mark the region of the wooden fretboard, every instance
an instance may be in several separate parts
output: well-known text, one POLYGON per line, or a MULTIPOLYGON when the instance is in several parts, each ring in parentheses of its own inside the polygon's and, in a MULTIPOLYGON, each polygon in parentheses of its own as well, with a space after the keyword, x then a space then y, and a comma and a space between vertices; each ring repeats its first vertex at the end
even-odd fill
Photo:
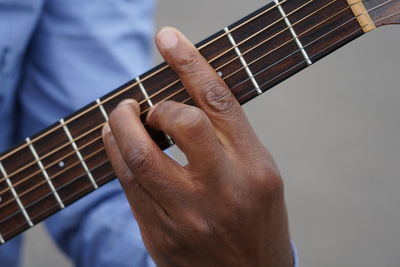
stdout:
MULTIPOLYGON (((108 120, 108 115, 122 99, 133 98, 140 102, 144 118, 150 106, 165 100, 171 100, 194 105, 177 76, 166 64, 162 64, 51 126, 40 133, 29 138, 24 143, 0 155, 0 243, 3 243, 113 179, 115 175, 105 153, 101 136, 102 125, 108 120)), ((328 54, 364 33, 348 1, 344 0, 281 0, 279 4, 275 2, 269 4, 214 35, 197 45, 202 54, 226 82, 239 102, 243 104, 261 94, 277 84, 317 61, 328 54)), ((174 143, 162 133, 149 129, 149 133, 162 150, 170 147, 174 143)))

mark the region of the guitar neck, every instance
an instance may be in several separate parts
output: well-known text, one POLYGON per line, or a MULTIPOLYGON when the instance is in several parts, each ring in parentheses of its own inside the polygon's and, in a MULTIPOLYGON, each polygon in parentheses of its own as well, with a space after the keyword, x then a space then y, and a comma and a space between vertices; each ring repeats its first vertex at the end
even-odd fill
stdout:
MULTIPOLYGON (((113 179, 115 175, 105 153, 101 135, 101 129, 111 112, 121 100, 129 98, 137 99, 141 106, 143 121, 150 106, 165 100, 171 100, 192 105, 194 104, 176 74, 164 63, 128 83, 51 126, 40 133, 27 139, 24 143, 0 155, 0 243, 3 243, 72 203, 113 179)), ((198 49, 228 85, 239 102, 243 104, 259 95, 340 47, 374 28, 362 2, 355 0, 281 0, 267 5, 214 35, 197 45, 198 49)), ((164 134, 148 128, 149 133, 162 150, 174 144, 172 140, 164 134)))

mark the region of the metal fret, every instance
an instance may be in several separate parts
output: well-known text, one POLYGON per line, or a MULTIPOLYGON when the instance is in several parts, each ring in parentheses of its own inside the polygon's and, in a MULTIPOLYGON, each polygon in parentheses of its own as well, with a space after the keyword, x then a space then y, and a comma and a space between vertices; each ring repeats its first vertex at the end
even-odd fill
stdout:
POLYGON ((296 43, 300 50, 308 65, 311 65, 312 63, 312 62, 310 58, 304 48, 304 47, 298 37, 293 27, 281 5, 279 1, 280 0, 274 0, 277 6, 279 11, 284 19, 284 20, 290 31, 295 40, 296 43))
POLYGON ((171 137, 168 135, 164 133, 164 134, 167 139, 168 143, 172 146, 175 144, 171 137))
POLYGON ((228 28, 227 26, 224 30, 226 33, 228 37, 230 42, 234 48, 234 49, 242 64, 246 72, 254 86, 258 94, 262 94, 262 91, 258 83, 255 79, 252 72, 251 71, 239 48, 231 33, 228 28))
POLYGON ((106 121, 107 123, 109 120, 109 118, 107 113, 102 104, 100 99, 97 99, 96 102, 98 105, 100 110, 106 121))
POLYGON ((7 184, 11 191, 11 192, 15 199, 26 221, 30 227, 33 227, 34 225, 25 209, 25 208, 22 203, 9 178, 7 173, 4 168, 2 163, 0 161, 0 171, 4 177, 7 184))
POLYGON ((139 77, 137 77, 136 80, 139 85, 139 87, 149 106, 152 107, 154 106, 151 99, 150 98, 139 77))
POLYGON ((5 242, 5 241, 1 234, 0 235, 0 244, 4 244, 5 242))
MULTIPOLYGON (((148 94, 139 77, 137 77, 136 80, 139 85, 139 87, 142 93, 145 98, 145 99, 150 107, 153 107, 154 105, 151 99, 148 95, 148 94)), ((168 135, 164 133, 165 137, 166 137, 168 142, 171 146, 175 144, 174 143, 171 137, 168 135)))
POLYGON ((98 187, 98 186, 90 171, 85 162, 74 140, 67 126, 64 121, 64 119, 61 119, 60 122, 76 154, 81 163, 81 164, 89 178, 94 188, 97 189, 98 187))
POLYGON ((26 138, 26 141, 37 163, 50 188, 56 199, 62 210, 63 209, 65 208, 65 206, 59 195, 54 186, 49 176, 40 159, 30 139, 31 138, 26 138))

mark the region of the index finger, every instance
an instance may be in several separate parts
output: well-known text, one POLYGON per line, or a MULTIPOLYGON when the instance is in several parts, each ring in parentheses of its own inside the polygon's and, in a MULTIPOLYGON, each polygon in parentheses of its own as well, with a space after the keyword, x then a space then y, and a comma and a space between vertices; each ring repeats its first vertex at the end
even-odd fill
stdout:
POLYGON ((173 28, 168 27, 161 30, 157 35, 156 42, 160 52, 172 69, 177 73, 188 92, 198 107, 204 111, 218 131, 223 134, 225 138, 229 138, 231 142, 238 139, 238 135, 246 135, 250 127, 247 119, 240 105, 237 101, 229 88, 212 67, 188 39, 183 36, 180 32, 173 28))

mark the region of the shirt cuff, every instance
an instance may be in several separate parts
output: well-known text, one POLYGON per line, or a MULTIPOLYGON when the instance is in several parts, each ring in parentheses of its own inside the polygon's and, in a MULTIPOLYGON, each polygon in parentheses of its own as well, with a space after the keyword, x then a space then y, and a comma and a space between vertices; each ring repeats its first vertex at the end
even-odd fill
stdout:
POLYGON ((292 250, 293 262, 293 266, 295 267, 299 267, 299 265, 298 252, 295 244, 293 240, 291 242, 292 250))

